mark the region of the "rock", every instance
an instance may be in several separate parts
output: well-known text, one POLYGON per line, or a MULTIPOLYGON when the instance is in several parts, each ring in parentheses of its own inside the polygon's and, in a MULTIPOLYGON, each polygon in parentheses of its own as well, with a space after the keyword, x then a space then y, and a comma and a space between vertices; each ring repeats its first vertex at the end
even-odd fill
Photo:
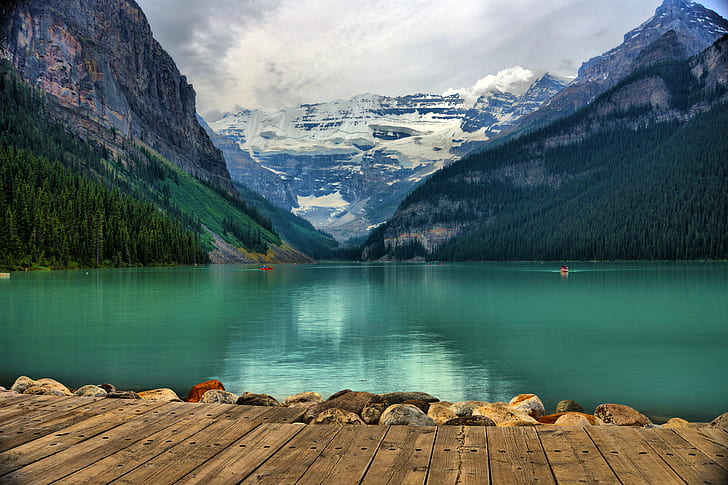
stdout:
POLYGON ((405 425, 428 426, 435 426, 434 420, 426 415, 422 410, 415 406, 410 404, 395 404, 390 406, 381 414, 379 425, 405 425))
POLYGON ((202 397, 207 391, 212 390, 216 390, 225 391, 224 385, 221 381, 217 380, 210 380, 194 385, 189 392, 185 400, 186 402, 190 402, 194 403, 199 402, 202 397))
POLYGON ((377 402, 373 403, 369 402, 362 410, 361 413, 361 417, 364 422, 371 425, 378 424, 380 418, 382 414, 387 407, 386 403, 381 402, 377 402))
POLYGON ((260 406, 281 406, 280 402, 271 396, 266 394, 258 394, 247 392, 245 392, 238 398, 236 403, 239 405, 260 406))
POLYGON ((141 399, 151 401, 181 401, 177 395, 173 390, 166 388, 161 388, 139 392, 138 395, 141 399))
POLYGON ((681 428, 686 428, 692 425, 688 421, 681 418, 673 417, 675 418, 668 419, 662 426, 662 428, 672 429, 681 428))
POLYGON ((716 418, 711 422, 709 426, 711 427, 715 427, 719 428, 728 429, 728 413, 724 413, 716 418))
POLYGON ((583 413, 585 412, 582 406, 577 402, 573 400, 561 400, 556 406, 555 413, 559 413, 576 412, 583 413))
POLYGON ((34 380, 26 376, 19 376, 15 381, 9 390, 15 391, 22 394, 26 389, 35 385, 36 385, 34 380))
POLYGON ((534 418, 537 418, 546 414, 544 405, 543 404, 539 397, 534 394, 522 394, 515 397, 510 401, 509 405, 514 408, 534 418))
POLYGON ((467 417, 458 417, 447 421, 442 424, 448 426, 496 426, 495 422, 491 419, 485 416, 471 416, 467 417))
POLYGON ((201 396, 197 402, 202 403, 211 403, 232 404, 236 404, 239 397, 235 394, 227 391, 216 389, 210 389, 201 396))
POLYGON ((487 403, 480 406, 473 410, 472 416, 486 416, 493 420, 497 426, 532 425, 538 424, 538 421, 529 415, 516 409, 505 403, 495 403, 487 403))
POLYGON ((452 403, 446 402, 437 402, 431 403, 427 413, 428 417, 432 418, 437 425, 442 425, 446 422, 450 420, 458 418, 458 415, 451 409, 452 403))
POLYGON ((458 417, 467 417, 472 415, 474 409, 476 409, 479 407, 489 403, 482 401, 463 401, 451 405, 451 408, 455 413, 458 417))
POLYGON ((87 385, 80 388, 74 392, 74 396, 91 397, 96 397, 103 398, 107 397, 108 393, 105 389, 95 385, 87 385))
POLYGON ((589 421, 583 414, 577 413, 565 413, 556 420, 555 425, 560 426, 568 426, 583 427, 591 425, 589 421))
POLYGON ((429 394, 422 392, 394 392, 390 393, 380 394, 377 397, 387 404, 387 407, 396 404, 400 404, 406 401, 414 401, 435 402, 439 401, 439 399, 429 394))
POLYGON ((103 384, 99 384, 101 385, 97 386, 103 389, 109 394, 117 392, 117 388, 114 385, 107 383, 103 384))
POLYGON ((298 394, 289 396, 285 399, 283 405, 286 406, 291 406, 299 404, 310 404, 308 403, 318 404, 324 402, 320 394, 316 392, 303 392, 298 394))
POLYGON ((537 419, 538 422, 544 424, 555 424, 558 420, 558 419, 567 414, 576 414, 581 416, 587 420, 590 425, 603 425, 604 423, 602 420, 592 415, 582 413, 572 412, 567 413, 559 413, 543 416, 537 419))
POLYGON ((335 399, 343 395, 352 392, 354 392, 350 389, 346 389, 339 391, 329 396, 326 401, 330 401, 335 399))
POLYGON ((309 424, 329 424, 352 425, 365 425, 365 423, 358 415, 348 411, 336 408, 330 408, 320 413, 311 420, 309 424))
POLYGON ((376 395, 366 392, 349 391, 342 394, 338 392, 333 399, 326 400, 322 403, 314 405, 306 410, 302 418, 304 423, 308 423, 316 416, 327 409, 336 408, 352 412, 360 416, 363 409, 369 402, 371 398, 376 395))
POLYGON ((620 426, 645 426, 651 422, 648 418, 634 409, 628 406, 619 404, 612 404, 608 403, 597 406, 594 415, 602 420, 607 424, 614 424, 620 426))
POLYGON ((120 391, 116 390, 112 392, 108 392, 107 398, 126 399, 142 399, 136 392, 132 391, 120 391))
POLYGON ((413 405, 417 407, 423 411, 423 413, 427 414, 429 410, 430 404, 429 402, 418 400, 410 400, 400 403, 403 404, 409 404, 413 405))
POLYGON ((26 388, 23 392, 24 395, 48 395, 63 396, 67 396, 63 392, 54 389, 50 389, 46 387, 37 385, 26 388))
POLYGON ((72 396, 73 394, 66 386, 53 379, 45 378, 34 380, 26 376, 20 376, 15 382, 11 388, 11 390, 24 394, 43 395, 72 396))

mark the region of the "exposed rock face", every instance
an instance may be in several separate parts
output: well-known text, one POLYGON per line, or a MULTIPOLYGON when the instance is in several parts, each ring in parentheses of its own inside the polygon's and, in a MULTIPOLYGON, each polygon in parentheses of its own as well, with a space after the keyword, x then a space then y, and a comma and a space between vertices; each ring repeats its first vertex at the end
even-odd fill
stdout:
POLYGON ((716 13, 697 3, 685 0, 665 0, 652 17, 636 28, 625 34, 623 43, 616 47, 600 55, 589 60, 582 65, 575 80, 538 110, 525 116, 519 121, 518 125, 532 129, 573 113, 616 84, 636 69, 665 59, 684 58, 697 54, 709 47, 717 40, 728 32, 728 21, 716 13))
POLYGON ((459 95, 418 94, 396 97, 365 94, 348 99, 288 108, 272 113, 248 110, 227 114, 220 120, 210 123, 210 127, 218 136, 213 137, 214 143, 224 151, 233 179, 260 193, 277 205, 307 219, 316 227, 334 235, 341 240, 363 235, 373 226, 384 221, 413 187, 428 175, 477 148, 525 114, 535 110, 565 86, 566 82, 547 74, 535 80, 526 93, 488 92, 473 103, 468 103, 459 95))
POLYGON ((602 419, 607 424, 614 424, 620 426, 646 426, 652 422, 645 416, 629 406, 618 404, 612 404, 608 403, 599 405, 594 412, 595 417, 602 419))
POLYGON ((174 62, 154 38, 144 14, 134 0, 26 0, 3 3, 3 14, 0 18, 0 57, 10 61, 26 81, 55 97, 62 108, 62 115, 86 137, 101 139, 116 147, 123 139, 138 140, 153 148, 190 173, 222 183, 229 183, 229 176, 222 153, 214 147, 195 117, 195 94, 193 88, 179 72, 174 62))

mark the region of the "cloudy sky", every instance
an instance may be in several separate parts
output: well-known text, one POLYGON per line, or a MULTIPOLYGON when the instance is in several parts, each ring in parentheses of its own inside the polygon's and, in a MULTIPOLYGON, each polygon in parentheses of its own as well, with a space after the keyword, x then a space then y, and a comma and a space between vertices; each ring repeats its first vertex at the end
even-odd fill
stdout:
MULTIPOLYGON (((457 0, 258 0, 137 0, 147 15, 155 35, 198 92, 198 111, 211 122, 222 112, 243 108, 274 109, 349 97, 366 92, 392 96, 413 93, 475 92, 491 85, 506 85, 534 73, 547 71, 564 76, 573 76, 582 62, 621 43, 624 34, 650 17, 662 0, 457 0)), ((701 3, 727 17, 728 0, 707 0, 701 3)))

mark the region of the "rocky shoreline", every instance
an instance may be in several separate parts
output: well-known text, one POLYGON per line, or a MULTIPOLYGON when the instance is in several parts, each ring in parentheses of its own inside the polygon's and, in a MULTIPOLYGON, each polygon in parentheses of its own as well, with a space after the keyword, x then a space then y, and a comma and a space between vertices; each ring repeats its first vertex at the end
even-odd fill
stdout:
POLYGON ((48 378, 36 379, 20 376, 8 390, 0 386, 0 394, 48 395, 105 398, 176 401, 195 403, 216 403, 261 406, 281 406, 301 408, 303 413, 302 422, 310 424, 395 425, 445 426, 451 425, 486 426, 625 426, 652 428, 715 427, 728 428, 728 413, 722 414, 709 423, 692 423, 678 417, 671 418, 665 424, 655 424, 647 416, 626 405, 609 403, 599 404, 591 414, 587 413, 578 402, 571 400, 560 401, 551 413, 547 412, 540 398, 533 394, 523 394, 516 396, 508 402, 463 401, 455 403, 441 400, 425 392, 396 392, 377 394, 346 389, 338 392, 324 400, 317 392, 304 392, 290 396, 281 402, 269 395, 246 392, 241 395, 228 392, 221 381, 211 380, 193 386, 186 398, 182 400, 172 389, 162 388, 138 392, 118 389, 111 384, 87 385, 72 390, 56 380, 48 378))

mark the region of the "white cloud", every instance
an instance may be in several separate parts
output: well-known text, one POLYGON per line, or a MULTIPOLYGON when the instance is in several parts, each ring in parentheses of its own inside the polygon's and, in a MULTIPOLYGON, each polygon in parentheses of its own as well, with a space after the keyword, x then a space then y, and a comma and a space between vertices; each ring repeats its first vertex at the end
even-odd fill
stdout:
MULTIPOLYGON (((168 50, 198 92, 198 108, 201 114, 232 110, 236 106, 273 109, 302 103, 326 101, 366 92, 387 95, 401 95, 419 92, 440 93, 455 86, 470 86, 475 79, 483 79, 466 90, 478 91, 499 83, 484 74, 508 71, 508 66, 519 66, 537 72, 549 71, 560 76, 574 75, 581 63, 621 43, 623 34, 649 18, 662 0, 611 0, 604 2, 592 0, 461 0, 456 3, 444 0, 207 0, 137 0, 148 16, 157 39, 168 50)), ((714 0, 705 4, 715 8, 726 0, 714 0)))
POLYGON ((473 86, 456 89, 451 88, 444 92, 444 95, 458 94, 465 100, 466 104, 473 105, 479 97, 488 92, 497 91, 504 92, 508 92, 519 95, 526 91, 535 79, 535 74, 531 71, 518 66, 514 66, 500 71, 494 75, 488 75, 478 80, 473 86))

